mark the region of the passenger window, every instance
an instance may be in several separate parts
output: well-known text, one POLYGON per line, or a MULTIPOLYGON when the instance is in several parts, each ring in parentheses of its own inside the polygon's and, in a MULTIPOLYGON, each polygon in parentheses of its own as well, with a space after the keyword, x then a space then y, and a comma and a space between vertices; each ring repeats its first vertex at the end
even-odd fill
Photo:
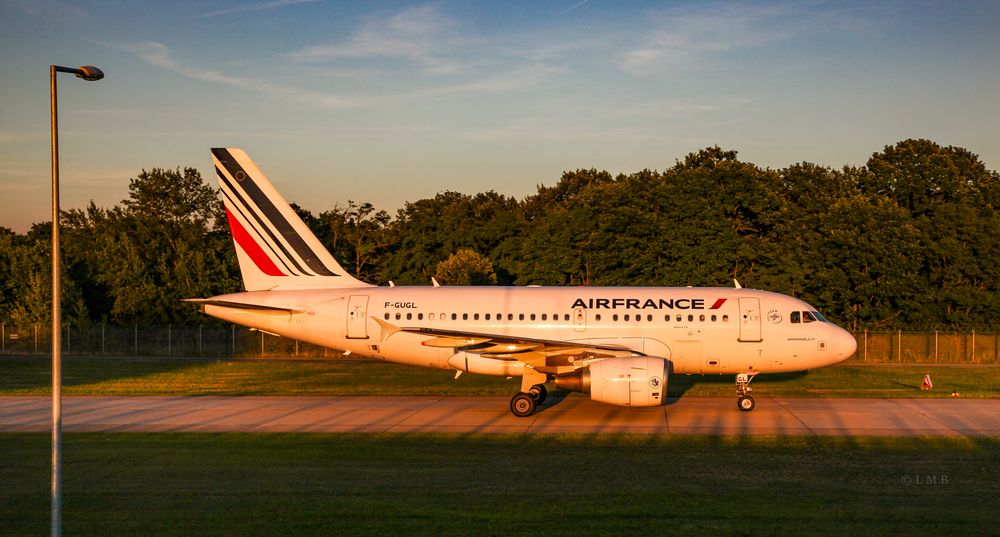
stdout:
POLYGON ((391 319, 390 318, 390 315, 387 311, 384 315, 384 319, 387 320, 391 319))
POLYGON ((530 313, 530 320, 533 321, 536 319, 536 314, 532 313, 531 315, 530 313))
POLYGON ((476 320, 479 320, 480 315, 479 313, 475 313, 473 317, 475 321, 476 320))
POLYGON ((457 320, 457 314, 453 313, 451 315, 451 320, 457 320))
POLYGON ((703 314, 699 316, 699 321, 704 322, 705 320, 705 314, 704 316, 703 314))
POLYGON ((463 313, 462 315, 462 319, 464 320, 468 320, 468 315, 467 313, 463 313))
POLYGON ((792 311, 790 315, 790 322, 793 323, 800 323, 800 312, 796 311, 792 311))
POLYGON ((520 314, 518 314, 518 320, 523 321, 525 319, 525 315, 522 313, 520 314))
POLYGON ((423 320, 424 314, 422 313, 418 313, 418 320, 423 320))
POLYGON ((695 317, 691 314, 688 315, 688 320, 689 322, 693 322, 694 318, 695 317))
POLYGON ((489 313, 485 314, 485 320, 487 320, 487 321, 491 319, 491 315, 492 314, 489 313))
POLYGON ((651 322, 653 320, 653 316, 650 314, 648 315, 647 316, 647 321, 651 322))
POLYGON ((630 319, 630 318, 629 314, 625 314, 624 317, 624 321, 629 321, 630 319))
POLYGON ((395 315, 395 319, 398 320, 400 320, 402 316, 401 315, 401 314, 397 312, 395 315))
POLYGON ((564 315, 564 321, 568 322, 569 320, 570 322, 570 316, 568 313, 564 315))
POLYGON ((613 314, 613 321, 618 321, 618 314, 613 314))
POLYGON ((598 321, 602 320, 601 319, 601 314, 596 314, 595 316, 595 320, 598 321))
POLYGON ((677 314, 676 316, 676 320, 677 322, 681 322, 682 320, 682 316, 681 314, 677 314))
POLYGON ((541 316, 541 320, 544 321, 548 320, 547 319, 547 314, 543 313, 541 316))
POLYGON ((406 319, 408 320, 412 320, 412 313, 407 313, 406 315, 406 319))
POLYGON ((723 315, 722 317, 722 321, 724 322, 728 322, 729 318, 729 316, 727 315, 723 315))
POLYGON ((717 320, 717 315, 714 315, 714 313, 711 317, 711 321, 714 322, 718 321, 717 320))

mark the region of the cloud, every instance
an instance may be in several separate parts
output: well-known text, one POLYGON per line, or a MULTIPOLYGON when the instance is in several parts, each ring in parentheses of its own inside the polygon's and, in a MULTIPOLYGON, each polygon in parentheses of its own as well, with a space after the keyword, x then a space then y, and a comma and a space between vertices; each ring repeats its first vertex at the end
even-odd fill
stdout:
POLYGON ((90 14, 82 8, 72 3, 62 2, 55 0, 1 0, 0 6, 9 6, 17 9, 26 15, 37 18, 46 20, 61 19, 78 20, 84 18, 90 18, 90 14))
POLYGON ((668 69, 692 66, 709 58, 733 51, 742 51, 763 47, 773 43, 837 29, 856 32, 865 24, 858 24, 865 14, 825 7, 821 4, 803 3, 749 4, 733 3, 714 3, 668 9, 652 13, 649 18, 652 22, 652 29, 645 34, 640 44, 625 52, 621 55, 620 68, 634 75, 648 75, 668 69))
POLYGON ((229 8, 225 8, 199 15, 201 17, 211 17, 223 15, 274 10, 290 6, 307 3, 312 3, 319 0, 274 0, 272 1, 239 5, 229 8))
POLYGON ((411 7, 388 17, 368 19, 352 37, 341 43, 307 47, 288 54, 291 59, 301 62, 324 61, 341 58, 366 58, 379 57, 403 59, 423 67, 436 74, 448 74, 458 72, 460 65, 445 58, 465 40, 452 32, 458 23, 432 6, 411 7))
POLYGON ((217 71, 184 65, 177 61, 168 47, 152 40, 138 43, 120 45, 104 44, 107 46, 132 53, 149 64, 195 79, 260 93, 276 99, 289 101, 326 108, 340 109, 363 106, 367 103, 362 99, 341 97, 337 95, 300 89, 276 84, 260 79, 236 77, 217 71))

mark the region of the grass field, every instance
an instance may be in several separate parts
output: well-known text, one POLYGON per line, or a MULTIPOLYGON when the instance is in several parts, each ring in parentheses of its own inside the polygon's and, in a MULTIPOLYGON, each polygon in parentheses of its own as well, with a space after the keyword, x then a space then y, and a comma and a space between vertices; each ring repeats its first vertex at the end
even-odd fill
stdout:
MULTIPOLYGON (((609 436, 523 436, 255 434, 94 434, 65 434, 64 461, 64 530, 66 535, 515 535, 534 534, 557 535, 978 535, 996 534, 1000 514, 996 509, 997 484, 1000 480, 1000 439, 760 438, 609 436)), ((49 524, 49 436, 42 434, 0 434, 0 535, 43 535, 49 524)))
MULTIPOLYGON (((466 374, 456 381, 452 372, 373 361, 305 360, 199 360, 136 358, 74 358, 64 359, 63 370, 64 395, 510 395, 519 389, 519 380, 466 374)), ((865 397, 948 397, 955 389, 964 397, 1000 397, 1000 366, 854 366, 829 367, 805 373, 762 375, 753 382, 754 395, 865 397), (936 389, 927 392, 919 389, 923 375, 930 373, 936 389)), ((0 395, 48 394, 51 382, 51 365, 48 357, 1 357, 0 362, 0 395)), ((733 376, 699 376, 673 375, 669 380, 669 394, 674 395, 732 396, 735 391, 733 376)))

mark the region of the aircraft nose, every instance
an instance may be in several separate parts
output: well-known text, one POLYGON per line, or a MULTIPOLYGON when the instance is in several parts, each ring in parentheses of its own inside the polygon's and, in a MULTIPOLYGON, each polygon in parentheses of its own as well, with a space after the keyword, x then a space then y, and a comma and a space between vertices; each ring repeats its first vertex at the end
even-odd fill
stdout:
POLYGON ((850 332, 838 327, 837 342, 837 353, 841 360, 847 359, 855 353, 857 349, 857 342, 855 337, 850 332))

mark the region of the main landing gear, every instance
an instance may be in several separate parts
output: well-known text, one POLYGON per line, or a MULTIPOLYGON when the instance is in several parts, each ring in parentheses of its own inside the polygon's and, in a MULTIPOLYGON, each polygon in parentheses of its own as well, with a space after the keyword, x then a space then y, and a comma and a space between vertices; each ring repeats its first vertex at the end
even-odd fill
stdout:
POLYGON ((749 394, 752 390, 749 383, 757 376, 758 372, 753 371, 749 373, 739 373, 736 377, 737 392, 739 396, 737 403, 739 410, 744 411, 752 411, 755 407, 755 401, 749 394))
POLYGON ((547 396, 547 390, 543 384, 537 384, 530 387, 527 392, 520 392, 511 399, 510 406, 510 410, 515 416, 522 417, 527 417, 533 414, 536 408, 544 402, 547 396))

